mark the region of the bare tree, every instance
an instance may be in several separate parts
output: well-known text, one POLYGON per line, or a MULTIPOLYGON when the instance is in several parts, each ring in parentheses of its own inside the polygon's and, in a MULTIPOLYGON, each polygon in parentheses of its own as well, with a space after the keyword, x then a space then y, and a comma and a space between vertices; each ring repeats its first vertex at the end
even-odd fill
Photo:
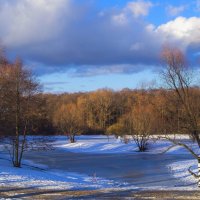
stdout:
POLYGON ((155 133, 155 119, 153 115, 154 115, 153 105, 151 103, 150 98, 148 92, 138 92, 135 96, 135 102, 130 109, 130 111, 122 116, 118 121, 117 123, 109 127, 107 130, 110 133, 114 133, 116 134, 124 137, 124 141, 127 142, 127 135, 131 136, 138 148, 138 150, 142 152, 147 150, 150 137, 151 134, 155 133))
POLYGON ((62 132, 68 136, 71 143, 74 143, 75 141, 75 136, 81 134, 83 131, 84 130, 83 119, 81 115, 80 109, 78 107, 75 103, 71 103, 66 105, 65 104, 61 105, 61 107, 55 112, 54 117, 54 123, 62 132))
POLYGON ((14 168, 15 167, 20 167, 26 142, 26 137, 27 133, 30 129, 30 119, 33 114, 34 110, 35 94, 37 94, 39 90, 39 86, 37 82, 34 78, 29 70, 25 69, 20 59, 16 59, 15 63, 3 62, 0 67, 0 94, 2 98, 1 105, 0 105, 2 113, 1 120, 5 122, 4 125, 6 125, 3 131, 7 132, 9 130, 12 135, 14 131, 15 133, 12 139, 12 146, 11 155, 14 168))
MULTIPOLYGON (((195 90, 191 86, 193 78, 191 71, 186 60, 185 56, 181 50, 177 49, 168 48, 164 48, 162 55, 163 60, 165 65, 165 67, 162 73, 162 76, 167 86, 171 93, 170 94, 171 101, 176 102, 177 108, 176 116, 178 120, 177 126, 175 126, 172 130, 174 134, 179 133, 187 133, 192 140, 192 141, 197 143, 198 147, 200 148, 200 135, 199 119, 200 121, 199 114, 199 104, 196 103, 195 99, 199 99, 199 94, 195 93, 195 90)), ((178 145, 183 147, 187 149, 198 161, 198 165, 200 165, 200 157, 192 149, 189 145, 180 141, 177 141, 176 137, 173 138, 168 136, 164 138, 166 138, 171 141, 174 145, 178 145)), ((199 187, 200 185, 200 179, 199 181, 199 187)), ((200 177, 200 170, 199 175, 200 177)))
POLYGON ((138 147, 139 151, 146 151, 148 146, 149 138, 150 140, 150 135, 155 133, 155 124, 154 111, 153 106, 151 102, 151 98, 149 94, 148 95, 148 90, 144 90, 144 91, 138 93, 136 97, 136 99, 131 111, 130 116, 131 122, 129 125, 132 129, 132 136, 135 142, 138 147))

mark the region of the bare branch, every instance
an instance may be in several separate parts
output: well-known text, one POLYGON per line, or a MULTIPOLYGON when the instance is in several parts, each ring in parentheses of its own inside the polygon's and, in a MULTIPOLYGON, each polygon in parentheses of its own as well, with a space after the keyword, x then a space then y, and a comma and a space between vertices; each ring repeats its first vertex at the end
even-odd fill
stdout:
POLYGON ((158 138, 162 139, 166 139, 171 142, 175 145, 178 146, 182 146, 183 147, 188 151, 197 159, 198 159, 198 155, 187 145, 183 143, 179 142, 174 139, 168 138, 170 137, 164 137, 162 136, 158 138))
POLYGON ((191 167, 192 167, 191 165, 188 169, 188 172, 195 178, 199 178, 199 176, 195 173, 191 171, 191 167))
POLYGON ((163 154, 167 152, 171 149, 175 147, 176 146, 178 145, 173 144, 175 145, 173 145, 169 147, 160 154, 163 154))

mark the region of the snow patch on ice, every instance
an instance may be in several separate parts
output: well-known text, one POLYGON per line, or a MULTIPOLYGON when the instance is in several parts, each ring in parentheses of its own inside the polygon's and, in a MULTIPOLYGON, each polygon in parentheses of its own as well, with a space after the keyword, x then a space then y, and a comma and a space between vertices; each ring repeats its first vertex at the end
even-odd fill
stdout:
POLYGON ((197 173, 197 160, 195 159, 190 159, 190 160, 175 162, 169 165, 168 164, 169 171, 170 169, 174 177, 181 180, 186 186, 188 186, 196 188, 197 186, 197 179, 189 173, 188 169, 191 167, 191 170, 195 173, 197 173))
POLYGON ((0 181, 0 186, 7 187, 20 187, 27 188, 32 187, 32 188, 55 189, 98 189, 111 187, 115 187, 117 183, 113 182, 112 180, 108 180, 98 177, 92 177, 82 174, 68 172, 64 172, 55 170, 46 170, 34 169, 30 167, 24 166, 21 168, 14 168, 9 161, 5 160, 1 160, 0 181))

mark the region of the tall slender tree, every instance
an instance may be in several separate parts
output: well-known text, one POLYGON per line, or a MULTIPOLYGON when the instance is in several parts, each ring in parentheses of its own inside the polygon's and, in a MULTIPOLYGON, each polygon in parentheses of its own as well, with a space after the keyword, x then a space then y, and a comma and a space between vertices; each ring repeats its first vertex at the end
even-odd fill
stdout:
POLYGON ((1 116, 1 123, 3 123, 4 129, 4 133, 11 132, 9 133, 13 135, 12 140, 12 150, 10 150, 11 155, 13 164, 16 167, 20 167, 26 142, 26 137, 30 127, 30 119, 34 112, 34 105, 36 101, 36 95, 39 90, 39 84, 34 78, 31 72, 25 68, 21 60, 17 59, 14 63, 3 62, 0 67, 0 94, 2 98, 1 105, 1 109, 3 112, 1 116))

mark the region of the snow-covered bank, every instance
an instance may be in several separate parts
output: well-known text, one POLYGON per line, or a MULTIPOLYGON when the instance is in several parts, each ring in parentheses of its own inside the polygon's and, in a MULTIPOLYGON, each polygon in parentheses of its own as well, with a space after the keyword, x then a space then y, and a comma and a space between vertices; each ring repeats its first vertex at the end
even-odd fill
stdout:
MULTIPOLYGON (((79 153, 90 153, 99 154, 104 153, 102 154, 113 153, 138 153, 138 148, 137 146, 131 137, 128 143, 124 143, 121 137, 117 139, 115 136, 110 136, 108 137, 104 135, 82 135, 76 137, 76 143, 70 143, 66 136, 27 136, 27 140, 31 142, 34 141, 34 146, 34 150, 41 149, 40 146, 43 142, 51 145, 55 148, 65 151, 79 153)), ((167 148, 173 145, 171 142, 165 139, 155 139, 159 136, 153 136, 148 142, 148 150, 144 153, 156 154, 164 152, 167 148)), ((181 142, 186 143, 192 150, 198 154, 200 154, 200 150, 196 144, 191 142, 187 135, 180 135, 175 138, 181 142)), ((167 154, 191 154, 183 147, 179 146, 175 146, 165 153, 167 154)), ((0 144, 0 150, 4 150, 3 145, 0 144)))
MULTIPOLYGON (((69 142, 65 136, 58 136, 54 138, 53 146, 60 149, 71 152, 82 153, 93 153, 97 154, 106 153, 138 153, 138 149, 134 141, 130 140, 128 144, 125 144, 121 139, 117 139, 113 136, 109 136, 109 138, 106 136, 77 136, 77 141, 74 143, 69 143, 69 142)), ((157 140, 155 140, 155 136, 154 139, 150 139, 148 145, 148 151, 145 153, 156 154, 161 153, 165 151, 166 149, 172 145, 173 144, 165 139, 157 140)), ((178 146, 173 147, 173 148, 166 152, 166 154, 190 154, 184 147, 178 146)), ((195 152, 200 153, 198 146, 192 143, 188 140, 187 136, 181 136, 177 138, 183 142, 188 144, 195 152)))

